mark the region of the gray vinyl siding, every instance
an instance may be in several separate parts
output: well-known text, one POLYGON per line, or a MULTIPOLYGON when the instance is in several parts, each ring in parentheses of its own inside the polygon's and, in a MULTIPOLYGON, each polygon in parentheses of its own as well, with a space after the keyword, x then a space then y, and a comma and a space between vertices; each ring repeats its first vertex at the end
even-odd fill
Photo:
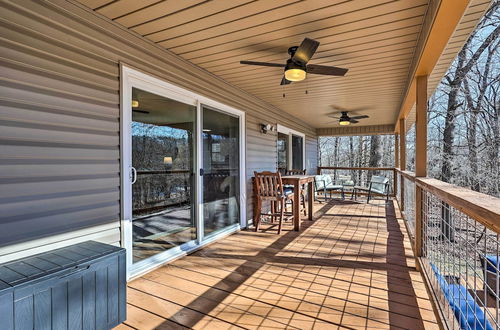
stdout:
POLYGON ((259 123, 281 124, 306 134, 306 149, 308 171, 315 171, 317 146, 315 130, 293 117, 151 43, 77 4, 64 0, 40 1, 19 0, 14 2, 5 1, 0 4, 1 30, 0 51, 1 71, 0 110, 0 226, 17 231, 17 235, 5 236, 8 241, 0 242, 0 260, 7 260, 11 257, 42 245, 45 249, 70 244, 73 240, 82 241, 88 237, 113 244, 120 243, 119 69, 119 64, 123 63, 174 84, 246 112, 246 157, 248 218, 252 215, 250 178, 254 170, 276 170, 276 133, 261 134, 259 123))

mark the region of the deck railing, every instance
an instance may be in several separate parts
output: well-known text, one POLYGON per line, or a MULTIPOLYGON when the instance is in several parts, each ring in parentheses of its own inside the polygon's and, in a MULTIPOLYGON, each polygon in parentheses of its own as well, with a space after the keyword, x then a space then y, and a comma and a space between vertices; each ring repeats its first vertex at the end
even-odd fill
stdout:
POLYGON ((318 167, 318 174, 345 175, 352 175, 354 179, 366 179, 369 172, 373 173, 380 172, 390 173, 390 180, 410 238, 417 260, 417 264, 433 297, 437 314, 445 327, 463 329, 500 329, 500 199, 446 183, 435 179, 424 177, 416 177, 414 173, 393 168, 382 168, 318 167), (359 176, 358 171, 365 173, 359 176))
MULTIPOLYGON (((403 186, 402 193, 403 191, 403 197, 400 202, 401 206, 401 210, 404 217, 408 224, 407 228, 410 236, 413 241, 415 238, 415 194, 415 185, 414 178, 415 176, 413 172, 406 171, 402 171, 400 180, 403 186)), ((397 196, 401 196, 401 193, 397 196)))
POLYGON ((500 241, 500 199, 442 182, 438 180, 424 177, 415 177, 414 173, 397 170, 397 176, 402 184, 397 197, 419 265, 429 288, 433 294, 439 316, 448 328, 475 329, 500 329, 499 263, 500 241))

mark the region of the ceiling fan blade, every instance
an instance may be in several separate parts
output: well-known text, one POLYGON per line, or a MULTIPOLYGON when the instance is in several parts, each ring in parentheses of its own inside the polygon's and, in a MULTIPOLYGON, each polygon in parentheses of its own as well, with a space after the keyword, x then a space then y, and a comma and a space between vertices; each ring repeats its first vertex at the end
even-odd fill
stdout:
POLYGON ((326 115, 331 118, 340 119, 340 117, 332 115, 326 115))
POLYGON ((134 109, 131 111, 139 113, 147 114, 151 113, 149 111, 137 109, 134 109))
POLYGON ((306 71, 307 73, 337 76, 343 76, 347 73, 348 69, 341 68, 332 66, 327 66, 311 64, 306 66, 306 71))
POLYGON ((359 123, 359 121, 355 120, 351 118, 350 117, 350 121, 349 119, 350 123, 356 124, 354 123, 359 123))
POLYGON ((240 64, 253 65, 260 66, 277 67, 285 67, 285 64, 271 63, 264 62, 248 61, 240 61, 240 64))
POLYGON ((362 115, 358 116, 352 116, 349 118, 354 119, 362 119, 369 118, 369 116, 367 115, 362 115))
POLYGON ((292 83, 293 82, 288 80, 283 76, 282 80, 281 81, 280 85, 287 85, 292 83))
POLYGON ((295 63, 305 65, 312 57, 316 51, 320 43, 317 41, 309 38, 305 38, 293 56, 292 59, 295 63))

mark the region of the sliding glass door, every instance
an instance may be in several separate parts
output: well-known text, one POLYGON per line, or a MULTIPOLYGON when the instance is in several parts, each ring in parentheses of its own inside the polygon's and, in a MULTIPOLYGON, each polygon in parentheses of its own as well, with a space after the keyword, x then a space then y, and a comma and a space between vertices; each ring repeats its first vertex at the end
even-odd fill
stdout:
POLYGON ((132 142, 132 163, 134 179, 132 183, 132 243, 134 263, 196 239, 196 226, 194 204, 195 182, 194 177, 195 157, 196 153, 194 139, 196 128, 196 107, 145 91, 133 87, 132 93, 133 101, 131 130, 132 142))
POLYGON ((122 241, 127 250, 127 273, 129 278, 196 249, 246 224, 244 196, 245 187, 244 150, 244 113, 214 101, 129 68, 122 66, 121 95, 121 187, 122 241))
POLYGON ((230 226, 238 224, 240 220, 240 134, 239 117, 234 116, 203 105, 202 110, 203 125, 202 134, 203 206, 203 220, 204 236, 208 236, 230 226))

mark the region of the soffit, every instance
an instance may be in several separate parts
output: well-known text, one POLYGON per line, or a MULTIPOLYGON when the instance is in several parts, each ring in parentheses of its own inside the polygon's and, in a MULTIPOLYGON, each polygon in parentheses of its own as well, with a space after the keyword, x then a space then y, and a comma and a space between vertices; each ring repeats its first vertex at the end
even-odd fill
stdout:
POLYGON ((355 0, 351 1, 329 0, 234 0, 229 2, 224 0, 201 1, 185 0, 144 1, 128 0, 113 1, 107 0, 79 0, 83 4, 178 55, 224 79, 230 83, 282 109, 284 117, 288 113, 317 128, 338 126, 337 121, 327 116, 335 111, 332 106, 355 111, 351 114, 366 114, 371 117, 357 125, 390 125, 395 123, 408 81, 410 67, 429 0, 355 0), (288 57, 287 50, 290 46, 299 45, 304 37, 316 39, 321 43, 310 63, 344 67, 350 69, 345 77, 330 77, 309 74, 306 80, 286 86, 279 86, 283 69, 240 65, 239 60, 247 60, 284 63, 288 57))

